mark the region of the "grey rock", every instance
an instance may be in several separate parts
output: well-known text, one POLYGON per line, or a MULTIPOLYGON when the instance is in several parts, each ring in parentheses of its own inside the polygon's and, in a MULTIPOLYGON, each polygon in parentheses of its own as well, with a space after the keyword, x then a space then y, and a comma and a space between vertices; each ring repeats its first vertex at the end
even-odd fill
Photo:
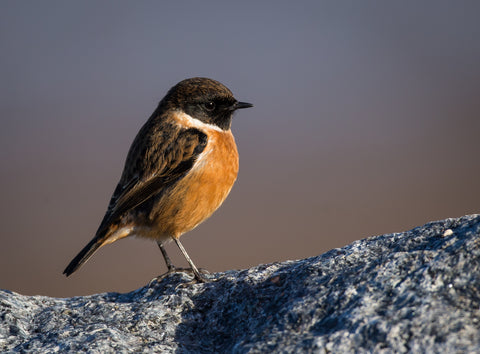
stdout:
POLYGON ((87 352, 94 353, 133 352, 295 352, 439 352, 480 352, 480 214, 459 218, 433 222, 406 232, 368 238, 313 258, 258 266, 247 270, 233 271, 211 275, 215 281, 206 284, 180 285, 192 279, 186 274, 178 273, 127 294, 111 293, 62 299, 37 296, 24 296, 8 291, 0 291, 0 352, 87 352))

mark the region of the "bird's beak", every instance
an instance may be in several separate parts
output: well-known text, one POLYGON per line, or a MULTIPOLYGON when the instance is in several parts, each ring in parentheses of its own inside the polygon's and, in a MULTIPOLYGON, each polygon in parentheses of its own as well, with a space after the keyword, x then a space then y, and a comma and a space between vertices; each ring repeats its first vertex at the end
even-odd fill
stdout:
POLYGON ((233 108, 234 110, 248 108, 253 107, 253 104, 244 102, 236 102, 233 106, 233 108))

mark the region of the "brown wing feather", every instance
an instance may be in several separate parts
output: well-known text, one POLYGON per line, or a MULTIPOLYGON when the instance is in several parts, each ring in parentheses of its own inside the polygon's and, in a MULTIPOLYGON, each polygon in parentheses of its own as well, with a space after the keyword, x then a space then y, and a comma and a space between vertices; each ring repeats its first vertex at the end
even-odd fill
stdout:
POLYGON ((137 155, 135 164, 142 163, 148 164, 140 170, 150 172, 141 178, 135 176, 123 187, 122 179, 120 182, 121 191, 118 195, 114 195, 111 202, 102 224, 99 228, 99 232, 126 212, 134 208, 143 203, 154 195, 160 194, 173 184, 183 177, 192 167, 200 153, 205 149, 207 142, 207 135, 194 128, 178 131, 175 138, 170 140, 167 146, 160 144, 155 148, 150 150, 148 156, 137 155))
POLYGON ((78 269, 84 263, 107 241, 109 236, 108 232, 111 225, 119 221, 122 215, 139 206, 151 197, 162 193, 188 173, 207 144, 207 135, 197 129, 191 128, 187 129, 173 126, 165 126, 166 123, 159 122, 152 116, 142 128, 135 139, 128 154, 124 170, 121 178, 110 201, 108 209, 94 237, 67 266, 63 273, 68 276, 78 269), (141 171, 141 175, 135 174, 141 171))

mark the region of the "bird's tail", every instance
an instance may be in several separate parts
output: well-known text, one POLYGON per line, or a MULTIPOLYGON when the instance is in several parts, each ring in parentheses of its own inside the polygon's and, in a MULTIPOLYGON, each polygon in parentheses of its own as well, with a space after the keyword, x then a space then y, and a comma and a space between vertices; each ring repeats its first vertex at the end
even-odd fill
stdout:
POLYGON ((63 272, 67 277, 69 276, 79 268, 86 262, 87 262, 94 253, 102 246, 106 243, 104 237, 94 237, 78 254, 68 265, 63 272))
POLYGON ((101 247, 107 244, 109 244, 132 234, 134 228, 130 227, 123 227, 119 228, 119 226, 115 224, 105 227, 105 228, 101 226, 97 232, 97 234, 78 254, 69 264, 65 269, 63 273, 68 277, 90 259, 91 256, 101 247))

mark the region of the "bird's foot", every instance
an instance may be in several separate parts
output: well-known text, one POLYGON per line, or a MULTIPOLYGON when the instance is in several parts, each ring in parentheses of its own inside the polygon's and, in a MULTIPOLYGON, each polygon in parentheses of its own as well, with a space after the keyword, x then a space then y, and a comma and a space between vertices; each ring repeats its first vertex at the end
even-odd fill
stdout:
POLYGON ((171 267, 167 272, 160 275, 150 281, 149 285, 155 282, 160 282, 167 277, 172 274, 177 273, 186 273, 195 277, 190 282, 183 283, 178 286, 187 286, 192 284, 201 283, 206 283, 212 281, 201 274, 210 274, 206 269, 200 268, 198 274, 191 268, 183 268, 171 267))

